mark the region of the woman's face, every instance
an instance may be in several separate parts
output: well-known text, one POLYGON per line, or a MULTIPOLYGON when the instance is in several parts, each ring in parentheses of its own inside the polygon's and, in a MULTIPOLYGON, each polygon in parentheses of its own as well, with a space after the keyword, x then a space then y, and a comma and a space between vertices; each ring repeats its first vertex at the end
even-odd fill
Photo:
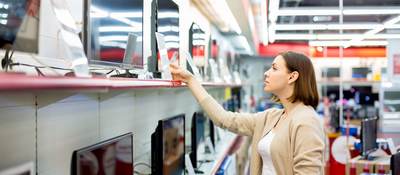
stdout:
POLYGON ((264 91, 272 93, 276 95, 278 95, 281 91, 286 89, 288 87, 289 83, 290 74, 288 69, 287 69, 285 60, 282 56, 278 55, 274 60, 272 64, 271 68, 264 73, 265 78, 264 81, 264 91))

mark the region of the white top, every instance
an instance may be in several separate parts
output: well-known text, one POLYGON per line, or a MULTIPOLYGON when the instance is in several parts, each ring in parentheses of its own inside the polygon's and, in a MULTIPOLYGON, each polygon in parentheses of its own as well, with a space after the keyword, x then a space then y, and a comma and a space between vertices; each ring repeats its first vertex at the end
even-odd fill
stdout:
POLYGON ((272 130, 260 140, 258 144, 258 153, 261 155, 263 164, 262 169, 262 175, 276 175, 276 173, 272 160, 270 146, 273 139, 275 135, 275 134, 272 130))

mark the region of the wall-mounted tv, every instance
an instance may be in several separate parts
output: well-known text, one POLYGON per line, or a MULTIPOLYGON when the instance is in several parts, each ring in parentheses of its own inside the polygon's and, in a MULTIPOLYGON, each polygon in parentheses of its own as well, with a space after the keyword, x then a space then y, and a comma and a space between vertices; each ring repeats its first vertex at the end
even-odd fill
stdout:
POLYGON ((116 137, 110 139, 84 148, 79 149, 73 152, 71 164, 71 175, 132 175, 134 171, 133 162, 133 133, 128 133, 123 135, 116 137))
POLYGON ((151 136, 151 160, 152 174, 174 175, 178 175, 185 174, 185 163, 184 165, 185 157, 185 115, 181 114, 176 116, 165 119, 159 121, 155 131, 151 136))
POLYGON ((143 0, 84 0, 84 21, 83 36, 86 53, 90 64, 98 65, 122 67, 122 68, 131 69, 137 68, 142 69, 144 64, 143 60, 143 0), (129 37, 131 42, 128 43, 129 37))

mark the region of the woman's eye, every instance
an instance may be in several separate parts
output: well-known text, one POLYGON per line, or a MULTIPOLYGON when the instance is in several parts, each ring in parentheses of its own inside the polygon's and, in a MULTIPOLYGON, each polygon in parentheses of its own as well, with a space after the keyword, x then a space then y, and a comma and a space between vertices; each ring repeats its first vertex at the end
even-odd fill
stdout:
POLYGON ((277 70, 274 66, 273 68, 272 66, 273 70, 277 70))

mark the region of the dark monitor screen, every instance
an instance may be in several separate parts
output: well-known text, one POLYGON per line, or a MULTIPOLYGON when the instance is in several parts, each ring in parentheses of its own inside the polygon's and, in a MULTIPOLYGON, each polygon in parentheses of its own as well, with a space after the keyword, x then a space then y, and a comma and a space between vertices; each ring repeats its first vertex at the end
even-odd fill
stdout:
POLYGON ((184 158, 185 154, 185 115, 181 114, 176 116, 161 120, 158 123, 158 125, 155 131, 151 137, 151 154, 152 170, 152 174, 176 175, 180 175, 185 174, 184 158))
POLYGON ((18 51, 34 53, 38 53, 39 14, 40 4, 40 0, 0 0, 0 48, 14 49, 18 51))
POLYGON ((132 175, 134 170, 133 163, 133 133, 128 133, 96 144, 74 151, 72 160, 71 165, 71 174, 74 175, 132 175))
POLYGON ((86 53, 91 64, 95 64, 133 68, 143 68, 143 0, 85 0, 84 39, 86 53), (128 39, 133 36, 134 40, 128 44, 128 39), (123 57, 129 54, 129 58, 123 57))
POLYGON ((362 151, 362 155, 365 157, 367 157, 369 153, 370 153, 375 150, 378 146, 376 141, 377 137, 377 118, 369 118, 371 119, 366 119, 362 120, 361 125, 361 137, 362 151))
POLYGON ((325 68, 323 69, 322 70, 322 77, 332 78, 336 78, 340 77, 340 68, 325 68))
POLYGON ((206 125, 208 125, 209 124, 206 119, 203 113, 201 112, 195 112, 193 115, 192 119, 191 138, 191 150, 190 157, 194 168, 197 168, 197 164, 198 154, 200 154, 198 147, 201 143, 204 143, 205 139, 205 135, 206 125))
POLYGON ((371 69, 367 67, 355 67, 353 68, 352 69, 352 78, 367 78, 367 74, 372 71, 371 70, 371 69))
MULTIPOLYGON (((176 51, 179 55, 180 40, 179 29, 179 8, 177 4, 171 0, 158 0, 157 7, 157 21, 156 25, 157 27, 156 31, 159 33, 163 34, 165 37, 165 46, 167 50, 168 56, 168 58, 172 58, 172 56, 176 51)), ((159 53, 158 49, 156 53, 159 53)))

